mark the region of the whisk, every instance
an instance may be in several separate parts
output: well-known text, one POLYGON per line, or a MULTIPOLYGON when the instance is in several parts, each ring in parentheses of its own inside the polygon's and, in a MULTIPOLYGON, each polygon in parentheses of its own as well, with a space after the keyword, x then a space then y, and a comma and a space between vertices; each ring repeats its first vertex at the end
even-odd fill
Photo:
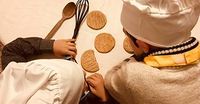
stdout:
MULTIPOLYGON (((75 18, 75 22, 76 20, 74 31, 72 38, 72 39, 76 39, 78 35, 80 27, 82 23, 82 22, 84 19, 89 10, 89 1, 87 0, 78 0, 76 4, 77 8, 76 7, 75 18)), ((77 63, 75 59, 70 56, 68 56, 66 57, 64 58, 68 60, 75 61, 77 63)))
MULTIPOLYGON (((76 39, 78 35, 80 27, 82 23, 82 22, 84 19, 89 10, 89 1, 87 0, 78 0, 76 4, 77 8, 76 7, 75 18, 76 22, 73 35, 72 38, 72 39, 76 39)), ((68 56, 69 60, 73 61, 77 63, 77 62, 74 58, 70 57, 70 59, 68 56)), ((90 92, 90 88, 88 82, 85 83, 87 84, 89 90, 90 92)), ((82 98, 81 99, 81 100, 85 98, 84 97, 82 98)))
POLYGON ((76 22, 74 31, 72 39, 76 39, 78 35, 79 30, 83 20, 84 20, 85 17, 89 10, 89 1, 87 0, 78 0, 76 4, 77 8, 76 10, 75 17, 76 22))

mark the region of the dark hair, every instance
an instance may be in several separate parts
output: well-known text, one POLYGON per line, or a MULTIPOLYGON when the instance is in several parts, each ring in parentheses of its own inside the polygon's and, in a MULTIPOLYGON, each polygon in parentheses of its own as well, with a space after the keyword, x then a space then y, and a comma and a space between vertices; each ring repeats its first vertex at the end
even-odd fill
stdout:
MULTIPOLYGON (((144 53, 138 56, 134 54, 131 56, 135 58, 135 60, 139 61, 143 61, 144 57, 148 56, 149 53, 144 53)), ((124 29, 123 30, 123 31, 132 41, 135 45, 135 46, 139 48, 138 44, 136 42, 137 39, 134 37, 124 29)))

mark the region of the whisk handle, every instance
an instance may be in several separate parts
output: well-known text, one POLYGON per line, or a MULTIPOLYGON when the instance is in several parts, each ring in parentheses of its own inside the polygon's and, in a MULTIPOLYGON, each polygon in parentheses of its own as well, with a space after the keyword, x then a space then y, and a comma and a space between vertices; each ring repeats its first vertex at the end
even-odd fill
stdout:
POLYGON ((80 26, 79 24, 76 24, 76 27, 75 27, 72 39, 76 39, 77 38, 80 26))

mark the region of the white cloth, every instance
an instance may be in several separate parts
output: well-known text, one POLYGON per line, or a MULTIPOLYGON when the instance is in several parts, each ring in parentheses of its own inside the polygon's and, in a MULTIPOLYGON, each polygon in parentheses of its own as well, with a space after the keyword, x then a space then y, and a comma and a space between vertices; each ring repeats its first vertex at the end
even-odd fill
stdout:
POLYGON ((136 38, 150 44, 154 46, 163 47, 168 47, 179 44, 186 40, 191 35, 191 31, 197 22, 199 17, 200 9, 200 0, 122 0, 124 1, 123 6, 123 8, 121 14, 121 22, 125 30, 127 31, 136 38))
POLYGON ((120 104, 200 104, 200 64, 198 64, 191 66, 184 67, 180 69, 161 69, 161 70, 154 68, 151 67, 139 62, 134 62, 136 61, 132 58, 129 62, 124 62, 115 67, 107 73, 105 79, 106 87, 112 96, 120 102, 120 104))
POLYGON ((84 83, 84 79, 83 72, 78 64, 75 63, 70 61, 58 59, 52 59, 48 60, 37 60, 26 63, 21 63, 11 62, 0 75, 0 104, 78 104, 79 102, 80 97, 82 93, 84 83))

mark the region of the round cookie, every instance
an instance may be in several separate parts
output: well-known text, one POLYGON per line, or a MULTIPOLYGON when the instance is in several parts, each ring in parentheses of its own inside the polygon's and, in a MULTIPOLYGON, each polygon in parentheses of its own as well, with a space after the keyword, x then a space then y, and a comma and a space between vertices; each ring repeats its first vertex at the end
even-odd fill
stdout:
POLYGON ((111 51, 114 47, 115 45, 115 41, 114 37, 110 34, 106 33, 102 33, 98 35, 97 35, 95 39, 95 47, 98 52, 103 53, 107 53, 111 51))
POLYGON ((95 55, 93 50, 88 50, 84 52, 81 57, 81 65, 85 71, 90 72, 95 72, 99 70, 99 66, 96 60, 95 55))
POLYGON ((128 37, 127 36, 124 40, 123 45, 124 50, 129 53, 134 53, 133 47, 132 46, 128 37))
POLYGON ((89 13, 87 17, 87 20, 86 21, 88 26, 93 29, 98 30, 102 28, 106 25, 107 20, 105 15, 100 11, 93 11, 89 13))

